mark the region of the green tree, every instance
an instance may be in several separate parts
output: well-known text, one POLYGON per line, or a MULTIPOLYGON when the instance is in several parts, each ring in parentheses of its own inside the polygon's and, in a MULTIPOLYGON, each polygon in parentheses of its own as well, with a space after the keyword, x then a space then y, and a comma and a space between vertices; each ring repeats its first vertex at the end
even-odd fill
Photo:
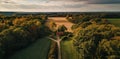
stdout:
MULTIPOLYGON (((113 37, 117 36, 117 37, 120 37, 119 35, 116 35, 116 33, 120 32, 120 28, 114 26, 114 25, 111 24, 103 24, 101 25, 101 24, 92 24, 84 28, 79 27, 77 28, 78 30, 76 30, 77 32, 74 32, 75 33, 73 38, 74 38, 74 42, 73 43, 76 48, 76 49, 79 53, 80 54, 80 57, 81 59, 104 59, 104 58, 112 58, 115 59, 115 58, 120 58, 117 55, 119 55, 119 52, 120 50, 119 50, 118 46, 119 47, 119 44, 116 41, 114 43, 116 42, 117 43, 116 45, 116 49, 114 51, 116 50, 116 52, 113 53, 113 52, 110 52, 110 50, 106 51, 107 54, 106 55, 104 55, 105 53, 101 53, 104 52, 103 50, 105 49, 101 48, 104 47, 105 45, 104 45, 99 42, 103 41, 103 39, 106 39, 106 41, 109 41, 110 40, 111 42, 115 40, 112 40, 113 37), (110 56, 110 57, 106 57, 113 54, 113 56, 110 56), (100 52, 99 49, 103 49, 100 52), (98 55, 98 51, 99 51, 99 55, 98 55), (105 57, 101 57, 101 55, 105 57), (98 47, 100 45, 100 48, 98 47), (107 53, 110 52, 110 54, 107 53), (117 57, 114 56, 116 55, 117 57), (116 54, 114 54, 114 53, 116 53, 116 54), (103 45, 101 46, 101 45, 103 45), (80 28, 80 29, 79 28, 80 28), (117 52, 117 53, 116 53, 117 52), (98 57, 97 57, 98 56, 98 57)), ((111 44, 111 48, 110 48, 110 46, 108 47, 109 49, 114 48, 114 46, 116 44, 110 43, 111 44)), ((106 45, 107 46, 108 43, 105 43, 106 45)), ((120 41, 118 40, 119 43, 120 41)), ((107 48, 107 47, 106 48, 107 48)))
POLYGON ((64 32, 68 29, 63 25, 62 25, 58 27, 58 32, 64 32))
POLYGON ((100 43, 96 54, 97 54, 97 58, 104 59, 119 59, 120 57, 120 40, 115 40, 117 39, 111 40, 108 41, 107 39, 103 39, 100 43))

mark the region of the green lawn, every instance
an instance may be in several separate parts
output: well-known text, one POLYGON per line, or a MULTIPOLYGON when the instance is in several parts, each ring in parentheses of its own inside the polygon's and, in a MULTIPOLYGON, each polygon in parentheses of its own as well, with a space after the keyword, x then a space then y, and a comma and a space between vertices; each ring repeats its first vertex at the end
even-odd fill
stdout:
POLYGON ((61 46, 62 50, 61 48, 62 52, 62 59, 79 59, 78 52, 76 51, 74 46, 73 45, 72 40, 68 41, 63 41, 61 42, 61 46))
POLYGON ((110 18, 112 19, 108 19, 110 23, 114 23, 113 24, 120 27, 120 18, 110 18))
POLYGON ((37 40, 37 41, 28 47, 22 50, 17 52, 12 56, 7 59, 47 59, 47 55, 50 47, 51 41, 50 40, 46 38, 44 38, 37 40))

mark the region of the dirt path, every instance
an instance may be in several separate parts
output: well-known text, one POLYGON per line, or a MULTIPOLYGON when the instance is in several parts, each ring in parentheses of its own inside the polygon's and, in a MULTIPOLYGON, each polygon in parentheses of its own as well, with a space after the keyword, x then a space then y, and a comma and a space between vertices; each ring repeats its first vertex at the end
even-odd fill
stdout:
POLYGON ((65 25, 67 27, 68 31, 72 32, 71 27, 73 24, 74 23, 69 23, 71 22, 67 21, 66 17, 49 17, 49 21, 50 20, 54 21, 57 25, 57 26, 61 25, 65 25))
POLYGON ((60 42, 61 44, 62 39, 58 38, 60 37, 58 35, 57 39, 49 38, 48 36, 48 38, 57 43, 58 49, 58 59, 61 59, 61 47, 60 42))
MULTIPOLYGON (((52 21, 56 23, 58 28, 59 25, 65 25, 70 33, 71 31, 72 33, 71 27, 73 24, 68 21, 67 21, 66 17, 49 17, 49 21, 52 21)), ((58 39, 48 38, 57 43, 58 49, 58 59, 61 59, 62 55, 61 57, 61 44, 60 44, 62 40, 58 37, 56 38, 58 39)))

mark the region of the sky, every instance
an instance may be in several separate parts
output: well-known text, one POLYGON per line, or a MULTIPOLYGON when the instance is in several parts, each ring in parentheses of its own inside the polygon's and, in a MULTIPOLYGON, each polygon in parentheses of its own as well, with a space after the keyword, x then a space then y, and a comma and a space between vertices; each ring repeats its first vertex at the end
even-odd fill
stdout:
POLYGON ((113 12, 120 11, 120 0, 0 0, 0 11, 8 11, 23 12, 113 12))

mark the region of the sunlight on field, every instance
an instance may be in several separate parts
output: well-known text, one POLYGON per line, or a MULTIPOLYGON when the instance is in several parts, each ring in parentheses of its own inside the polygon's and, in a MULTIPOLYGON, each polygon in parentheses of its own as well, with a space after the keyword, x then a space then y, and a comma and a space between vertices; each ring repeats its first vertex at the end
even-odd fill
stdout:
POLYGON ((49 21, 50 20, 54 21, 57 25, 57 26, 61 25, 65 25, 67 27, 68 31, 72 31, 71 28, 71 27, 73 24, 68 21, 67 20, 65 17, 49 17, 49 21))

